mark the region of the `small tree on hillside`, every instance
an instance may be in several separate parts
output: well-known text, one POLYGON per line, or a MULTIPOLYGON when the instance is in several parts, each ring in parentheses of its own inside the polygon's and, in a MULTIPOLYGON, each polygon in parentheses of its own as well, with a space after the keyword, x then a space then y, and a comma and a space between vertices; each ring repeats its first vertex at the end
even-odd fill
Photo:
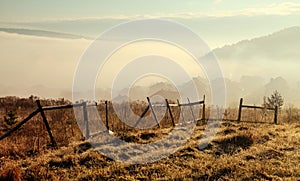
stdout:
POLYGON ((266 98, 265 96, 264 98, 264 102, 263 106, 266 107, 275 108, 276 105, 279 109, 282 105, 283 107, 284 100, 280 93, 276 90, 275 90, 271 96, 266 98))

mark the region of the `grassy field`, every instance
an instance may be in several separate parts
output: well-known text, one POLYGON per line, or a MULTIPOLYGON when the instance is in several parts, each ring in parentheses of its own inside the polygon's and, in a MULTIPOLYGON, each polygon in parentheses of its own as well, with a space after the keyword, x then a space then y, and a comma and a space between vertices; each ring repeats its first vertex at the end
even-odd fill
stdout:
MULTIPOLYGON (((206 123, 199 121, 190 139, 175 152, 167 157, 155 162, 136 165, 132 165, 109 159, 97 151, 87 142, 82 139, 82 135, 74 119, 73 110, 62 110, 53 112, 48 112, 47 116, 55 138, 58 143, 58 150, 49 146, 49 139, 40 117, 36 117, 6 139, 0 141, 0 180, 6 180, 10 178, 17 180, 115 180, 300 180, 300 121, 295 118, 285 121, 290 115, 282 116, 278 125, 267 123, 262 124, 255 121, 238 123, 233 121, 223 121, 213 141, 203 150, 198 150, 199 140, 202 138, 206 123)), ((167 124, 161 128, 141 130, 130 129, 123 125, 117 126, 120 122, 111 115, 110 119, 115 121, 111 125, 116 136, 128 142, 144 144, 159 140, 167 135, 172 131, 172 127, 167 124)), ((22 100, 28 103, 15 108, 15 104, 10 105, 6 102, 5 109, 0 113, 5 116, 8 110, 12 109, 17 112, 17 121, 23 118, 35 109, 31 100, 22 100)), ((65 100, 55 101, 49 101, 43 100, 42 105, 63 104, 65 100)), ((1 124, 1 135, 9 129, 7 125, 1 124)), ((143 105, 134 108, 137 113, 143 112, 143 105)), ((286 113, 290 110, 282 110, 282 114, 286 113)), ((236 112, 231 109, 230 113, 236 112)))

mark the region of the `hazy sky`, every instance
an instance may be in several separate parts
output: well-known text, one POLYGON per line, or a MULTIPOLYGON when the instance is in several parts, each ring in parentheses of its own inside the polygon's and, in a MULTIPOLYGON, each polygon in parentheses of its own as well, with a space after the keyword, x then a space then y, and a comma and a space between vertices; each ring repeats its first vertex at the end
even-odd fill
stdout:
POLYGON ((293 26, 300 26, 300 0, 294 0, 285 1, 281 0, 266 0, 262 1, 256 0, 246 0, 242 1, 232 0, 192 0, 188 1, 176 0, 155 0, 151 1, 141 0, 109 0, 111 1, 95 0, 84 1, 80 0, 63 0, 59 1, 39 0, 28 0, 24 1, 8 0, 0 0, 0 26, 11 26, 14 22, 23 23, 22 27, 29 28, 33 28, 84 35, 91 37, 95 37, 105 30, 116 24, 130 20, 144 18, 165 18, 172 19, 186 25, 201 36, 208 44, 212 48, 221 47, 227 44, 232 44, 244 39, 249 39, 266 35, 285 28, 293 26), (96 20, 103 20, 100 22, 93 22, 96 20))
POLYGON ((177 0, 154 0, 150 1, 146 0, 130 0, 126 1, 122 0, 91 0, 87 1, 77 0, 63 0, 59 1, 39 0, 28 0, 24 1, 12 0, 1 0, 0 5, 0 21, 35 21, 59 19, 85 18, 94 17, 115 17, 115 18, 123 16, 175 16, 182 17, 191 15, 204 16, 220 16, 243 15, 266 15, 270 14, 289 15, 300 15, 300 0, 291 0, 287 1, 281 0, 246 0, 242 1, 232 0, 191 0, 187 1, 177 0))
MULTIPOLYGON (((233 0, 152 0, 90 0, 86 1, 80 0, 62 0, 58 1, 42 0, 28 0, 24 1, 10 0, 0 0, 0 28, 5 27, 38 29, 82 35, 89 37, 95 37, 112 26, 125 21, 144 18, 165 18, 177 21, 186 25, 200 36, 211 48, 215 48, 233 44, 239 41, 267 35, 292 26, 300 26, 300 0, 245 0, 241 1, 233 0)), ((41 84, 50 87, 62 87, 70 90, 74 73, 79 59, 91 40, 75 40, 19 35, 0 32, 0 85, 8 86, 24 84, 29 86, 41 84)), ((239 69, 231 65, 225 65, 231 69, 224 67, 224 75, 236 75, 239 69)), ((2 94, 11 93, 11 87, 6 87, 2 94)), ((262 67, 263 62, 259 62, 258 67, 262 67)), ((297 68, 298 64, 292 66, 297 68)), ((293 70, 294 74, 298 72, 293 70)))

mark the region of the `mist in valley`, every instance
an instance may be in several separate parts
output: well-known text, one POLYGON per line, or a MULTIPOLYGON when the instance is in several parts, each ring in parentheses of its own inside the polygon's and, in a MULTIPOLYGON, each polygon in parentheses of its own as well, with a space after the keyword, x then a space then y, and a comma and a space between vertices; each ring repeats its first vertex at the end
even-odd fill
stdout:
MULTIPOLYGON (((300 27, 292 27, 284 29, 265 36, 249 40, 245 40, 219 48, 213 49, 213 52, 219 61, 220 66, 223 72, 226 85, 226 92, 227 106, 237 106, 240 97, 244 97, 246 102, 257 105, 262 104, 263 96, 269 96, 274 90, 278 90, 284 98, 286 105, 291 105, 300 106, 300 95, 298 94, 300 86, 299 74, 298 70, 300 66, 299 57, 300 27)), ((79 60, 86 49, 93 40, 80 37, 49 37, 45 34, 38 36, 25 34, 20 30, 17 32, 0 32, 0 44, 1 64, 0 69, 1 75, 0 80, 0 96, 15 96, 28 97, 31 95, 35 95, 45 98, 55 98, 64 97, 68 99, 72 99, 72 89, 73 79, 79 60)), ((198 92, 198 97, 189 92, 192 82, 187 78, 179 77, 177 69, 167 68, 170 76, 177 80, 176 85, 168 80, 155 77, 149 78, 136 84, 119 84, 113 85, 116 92, 113 98, 111 94, 112 83, 122 67, 118 66, 112 62, 104 72, 101 81, 97 83, 96 88, 97 99, 113 99, 116 101, 146 99, 146 96, 153 96, 159 94, 166 96, 169 99, 176 99, 178 95, 176 87, 179 87, 186 95, 190 95, 191 99, 196 99, 204 94, 210 95, 210 84, 205 74, 205 70, 194 70, 190 77, 197 88, 198 92)), ((152 56, 152 60, 148 60, 149 66, 133 65, 132 70, 148 71, 151 61, 161 61, 152 56)), ((182 66, 186 67, 184 57, 181 57, 182 66)), ((180 55, 173 54, 175 57, 180 55)), ((219 80, 209 80, 212 81, 221 81, 219 80)), ((126 77, 125 73, 122 77, 126 77)))

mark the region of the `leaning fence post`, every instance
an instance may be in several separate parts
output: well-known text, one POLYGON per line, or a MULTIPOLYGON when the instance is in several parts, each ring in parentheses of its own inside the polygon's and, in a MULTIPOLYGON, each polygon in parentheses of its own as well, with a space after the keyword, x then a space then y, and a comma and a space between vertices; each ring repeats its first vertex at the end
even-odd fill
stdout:
POLYGON ((171 108, 170 107, 167 99, 165 99, 167 106, 167 108, 169 112, 171 119, 173 127, 175 127, 175 124, 171 110, 171 108))
POLYGON ((106 99, 105 104, 105 108, 106 122, 106 127, 109 132, 108 118, 108 102, 106 99))
POLYGON ((278 122, 277 118, 278 114, 278 106, 275 106, 274 115, 274 123, 277 124, 278 122))
POLYGON ((203 107, 202 116, 202 120, 205 120, 205 95, 203 95, 203 107))
POLYGON ((159 128, 160 126, 160 125, 158 121, 155 113, 152 105, 149 97, 147 97, 147 100, 150 108, 152 112, 156 122, 158 126, 159 128))
POLYGON ((52 145, 52 146, 56 147, 57 145, 55 140, 52 134, 51 129, 49 125, 44 112, 42 107, 40 103, 40 100, 36 100, 36 101, 38 108, 38 109, 40 113, 42 118, 45 125, 51 141, 52 145))
POLYGON ((86 132, 86 139, 89 139, 90 135, 89 134, 89 126, 88 122, 87 107, 87 103, 85 102, 82 103, 83 109, 83 114, 84 120, 84 124, 86 132))
POLYGON ((39 109, 36 109, 35 111, 30 114, 30 115, 20 122, 14 127, 4 134, 5 135, 0 136, 0 140, 1 140, 7 137, 15 131, 19 129, 20 127, 26 123, 33 117, 40 112, 39 109))
POLYGON ((140 122, 144 116, 145 116, 149 109, 149 105, 148 105, 138 120, 137 120, 135 125, 133 126, 136 127, 137 127, 140 122))
POLYGON ((239 124, 241 120, 242 108, 243 102, 243 98, 241 98, 240 101, 238 113, 238 119, 237 120, 239 124))

